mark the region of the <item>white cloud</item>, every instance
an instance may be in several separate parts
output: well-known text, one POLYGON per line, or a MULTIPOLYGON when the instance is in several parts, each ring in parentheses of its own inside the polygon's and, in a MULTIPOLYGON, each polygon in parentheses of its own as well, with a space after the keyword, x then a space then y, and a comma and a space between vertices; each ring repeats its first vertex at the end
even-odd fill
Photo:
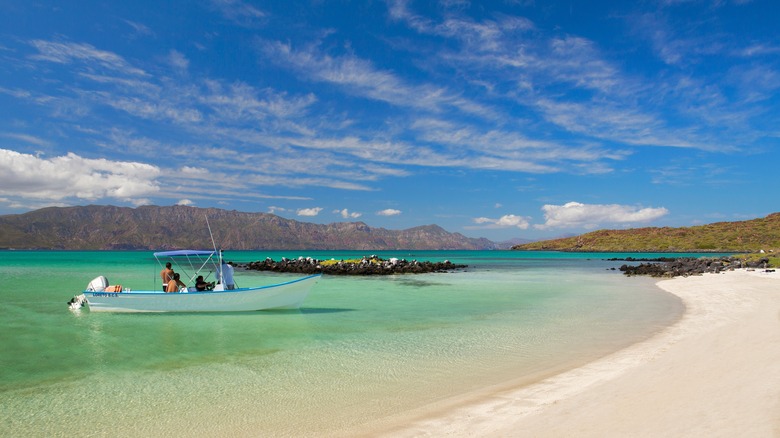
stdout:
POLYGON ((380 216, 392 216, 399 215, 403 212, 402 211, 395 209, 383 209, 385 210, 378 211, 376 214, 380 216))
POLYGON ((649 222, 669 214, 667 208, 641 208, 633 206, 613 204, 606 205, 594 204, 584 204, 576 202, 570 202, 563 205, 544 205, 542 209, 546 220, 544 224, 534 226, 538 229, 563 228, 579 228, 594 229, 606 224, 625 224, 649 222))
POLYGON ((290 210, 287 209, 282 207, 272 206, 270 206, 268 209, 269 213, 274 214, 275 214, 278 212, 282 213, 290 210))
POLYGON ((187 206, 194 205, 194 203, 192 200, 188 199, 181 199, 175 204, 178 205, 182 205, 187 206))
POLYGON ((478 224, 487 224, 486 228, 510 228, 515 227, 521 229, 526 229, 530 226, 529 219, 526 217, 509 214, 496 219, 484 217, 475 218, 473 221, 478 224))
POLYGON ((313 207, 315 208, 310 208, 298 209, 297 211, 297 215, 300 216, 307 216, 311 217, 316 216, 324 209, 320 207, 313 207))
POLYGON ((345 208, 341 210, 334 210, 334 213, 339 214, 345 219, 350 218, 358 218, 362 216, 362 213, 354 212, 350 212, 345 208))
POLYGON ((48 159, 0 148, 0 195, 6 195, 11 197, 53 201, 59 201, 71 198, 80 200, 93 201, 104 198, 112 198, 128 202, 148 202, 144 197, 159 193, 160 188, 157 179, 162 174, 158 167, 142 163, 83 158, 73 153, 48 159))

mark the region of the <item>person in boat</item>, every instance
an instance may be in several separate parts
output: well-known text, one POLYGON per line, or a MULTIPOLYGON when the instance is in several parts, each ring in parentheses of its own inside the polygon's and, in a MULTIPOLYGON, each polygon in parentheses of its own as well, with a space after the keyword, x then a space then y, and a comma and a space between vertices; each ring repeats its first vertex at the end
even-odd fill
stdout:
POLYGON ((187 287, 184 283, 180 281, 180 276, 178 273, 174 273, 172 279, 168 282, 167 287, 165 291, 166 293, 177 292, 180 290, 180 287, 187 287))
POLYGON ((168 283, 172 280, 174 276, 174 272, 172 268, 172 264, 168 261, 165 266, 161 271, 160 274, 162 282, 162 288, 164 292, 168 292, 168 283))
POLYGON ((228 263, 223 261, 222 264, 222 275, 226 290, 233 290, 235 287, 235 285, 233 277, 234 269, 232 265, 228 263))
POLYGON ((197 291, 206 291, 211 290, 215 287, 213 282, 207 282, 204 280, 202 275, 199 275, 196 279, 196 281, 195 286, 197 291))
POLYGON ((171 292, 169 289, 169 284, 171 280, 175 280, 177 284, 177 289, 172 292, 176 292, 182 287, 186 287, 186 284, 181 281, 179 276, 175 273, 170 262, 167 262, 164 269, 160 273, 162 281, 163 292, 171 292))

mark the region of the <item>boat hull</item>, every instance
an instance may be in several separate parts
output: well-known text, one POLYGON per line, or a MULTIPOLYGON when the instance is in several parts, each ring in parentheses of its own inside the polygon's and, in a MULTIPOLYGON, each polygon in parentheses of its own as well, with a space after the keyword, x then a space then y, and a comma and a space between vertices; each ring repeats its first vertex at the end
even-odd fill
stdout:
POLYGON ((123 312, 127 313, 144 312, 216 312, 249 311, 275 309, 296 309, 300 307, 311 289, 321 276, 313 275, 283 283, 259 287, 220 291, 169 293, 153 291, 135 291, 114 293, 110 292, 83 291, 88 306, 91 312, 123 312))

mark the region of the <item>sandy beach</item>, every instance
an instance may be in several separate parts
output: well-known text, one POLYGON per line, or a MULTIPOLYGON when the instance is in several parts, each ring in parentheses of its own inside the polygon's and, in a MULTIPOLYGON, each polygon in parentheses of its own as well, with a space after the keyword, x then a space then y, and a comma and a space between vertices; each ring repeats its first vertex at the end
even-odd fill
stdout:
POLYGON ((431 436, 467 437, 625 437, 727 437, 740 436, 761 437, 780 436, 780 272, 740 271, 659 281, 658 286, 683 300, 687 310, 679 321, 651 338, 584 366, 530 385, 510 384, 451 400, 373 426, 360 432, 376 436, 408 437, 431 436))

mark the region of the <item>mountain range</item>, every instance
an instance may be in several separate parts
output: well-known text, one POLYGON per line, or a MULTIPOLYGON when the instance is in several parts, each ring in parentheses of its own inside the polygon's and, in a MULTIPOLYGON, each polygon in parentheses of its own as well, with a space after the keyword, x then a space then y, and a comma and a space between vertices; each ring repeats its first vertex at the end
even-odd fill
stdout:
POLYGON ((253 213, 184 206, 142 206, 137 208, 92 205, 69 207, 51 207, 20 214, 0 216, 0 248, 15 249, 104 250, 138 250, 199 249, 212 247, 212 235, 218 248, 236 250, 280 250, 297 249, 320 250, 389 250, 402 249, 425 250, 470 250, 497 249, 500 245, 483 238, 469 238, 458 233, 451 233, 436 225, 427 225, 401 230, 392 230, 371 227, 362 222, 349 222, 322 224, 299 222, 267 213, 253 213))
POLYGON ((600 230, 580 235, 543 241, 525 241, 518 239, 508 242, 496 243, 484 238, 471 238, 447 231, 437 225, 426 225, 398 231, 371 227, 362 222, 342 222, 326 224, 306 223, 280 217, 273 214, 184 206, 144 206, 135 208, 91 205, 70 207, 51 207, 20 214, 0 216, 0 248, 13 249, 102 250, 161 250, 191 248, 198 249, 212 248, 212 235, 217 248, 236 250, 289 250, 293 249, 326 250, 472 250, 498 249, 609 252, 750 252, 765 249, 780 249, 780 212, 747 221, 722 222, 690 227, 652 227, 617 230, 600 230))

